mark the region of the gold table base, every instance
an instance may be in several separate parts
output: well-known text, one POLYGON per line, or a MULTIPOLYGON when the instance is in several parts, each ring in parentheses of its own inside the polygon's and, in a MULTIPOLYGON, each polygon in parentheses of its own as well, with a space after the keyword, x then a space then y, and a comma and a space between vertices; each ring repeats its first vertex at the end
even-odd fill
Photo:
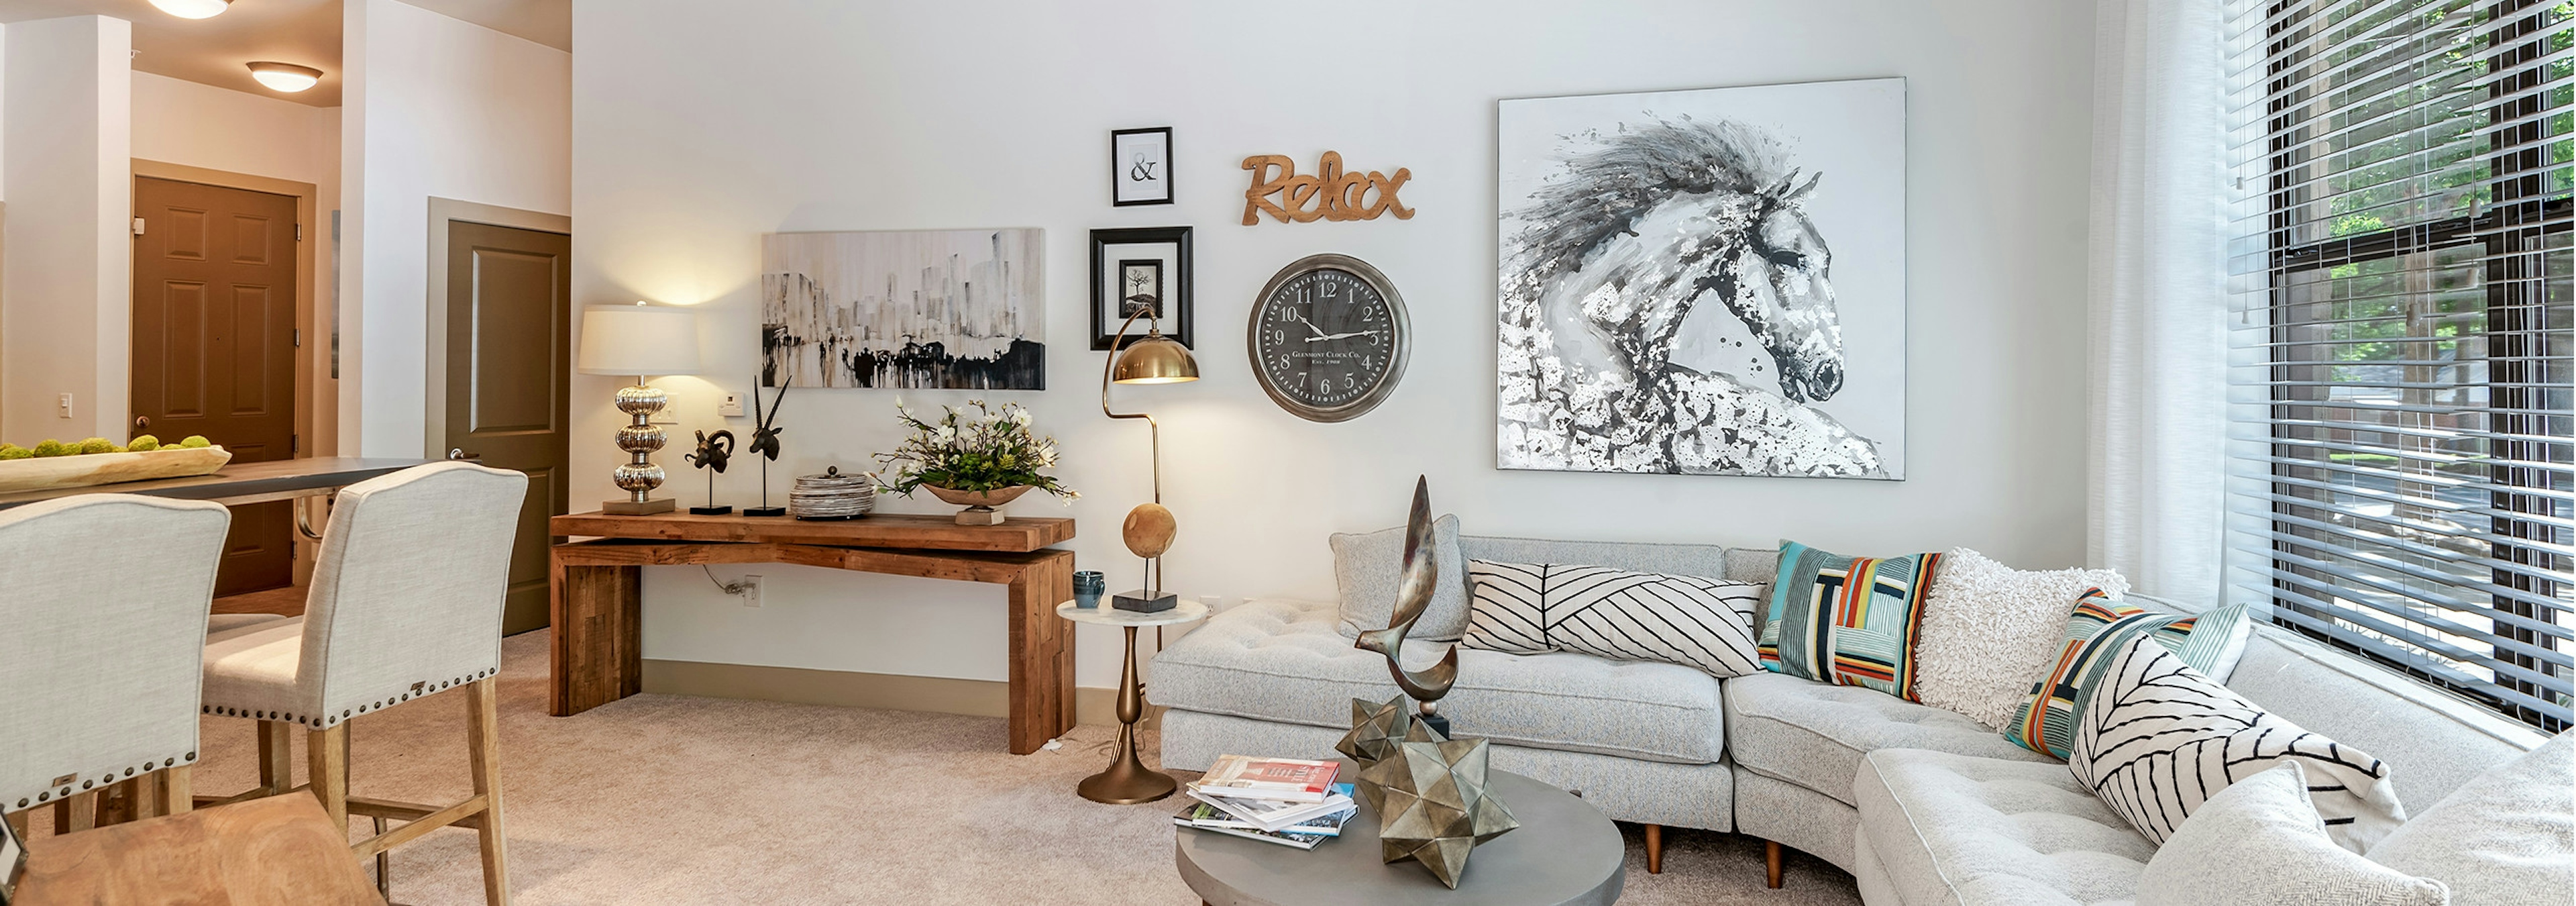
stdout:
POLYGON ((1167 774, 1147 768, 1139 757, 1136 745, 1135 726, 1143 712, 1143 692, 1135 651, 1137 627, 1127 625, 1124 632, 1126 647, 1116 711, 1120 724, 1113 760, 1106 769, 1081 781, 1077 789, 1082 797, 1095 802, 1124 805, 1156 801, 1173 795, 1178 783, 1167 774))

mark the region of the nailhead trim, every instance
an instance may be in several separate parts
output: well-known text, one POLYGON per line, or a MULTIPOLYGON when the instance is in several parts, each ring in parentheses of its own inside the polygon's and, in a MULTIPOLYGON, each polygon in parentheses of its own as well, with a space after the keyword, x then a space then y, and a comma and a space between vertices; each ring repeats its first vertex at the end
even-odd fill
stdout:
POLYGON ((315 729, 328 728, 357 714, 375 711, 419 697, 497 676, 498 668, 487 668, 463 676, 434 681, 424 680, 417 685, 426 686, 434 682, 436 686, 416 693, 399 693, 396 698, 360 704, 353 709, 345 709, 336 717, 327 714, 317 717, 277 711, 253 711, 221 706, 201 706, 201 713, 220 716, 243 717, 265 720, 288 721, 315 729))

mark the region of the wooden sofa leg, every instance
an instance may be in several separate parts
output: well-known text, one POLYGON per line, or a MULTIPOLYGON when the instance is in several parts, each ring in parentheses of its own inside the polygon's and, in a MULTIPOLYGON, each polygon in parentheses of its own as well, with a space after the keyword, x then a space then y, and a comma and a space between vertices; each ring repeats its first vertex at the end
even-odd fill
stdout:
POLYGON ((1662 826, 1658 824, 1644 824, 1644 828, 1647 869, 1649 874, 1661 874, 1663 851, 1662 826))
POLYGON ((1766 886, 1771 889, 1780 889, 1783 885, 1783 849, 1780 843, 1772 841, 1765 841, 1766 886))

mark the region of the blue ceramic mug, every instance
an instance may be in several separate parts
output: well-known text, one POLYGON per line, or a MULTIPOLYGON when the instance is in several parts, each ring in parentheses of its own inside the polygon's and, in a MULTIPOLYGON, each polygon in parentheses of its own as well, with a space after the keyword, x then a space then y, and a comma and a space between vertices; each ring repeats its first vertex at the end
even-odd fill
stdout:
POLYGON ((1077 571, 1072 578, 1076 607, 1086 609, 1096 608, 1105 589, 1105 575, 1097 571, 1077 571))

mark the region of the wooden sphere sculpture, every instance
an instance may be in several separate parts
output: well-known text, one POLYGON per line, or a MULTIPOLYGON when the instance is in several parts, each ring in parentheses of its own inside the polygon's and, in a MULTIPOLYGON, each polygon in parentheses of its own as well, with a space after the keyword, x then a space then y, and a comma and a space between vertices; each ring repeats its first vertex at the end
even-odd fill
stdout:
POLYGON ((1165 507, 1156 503, 1145 503, 1137 506, 1126 515, 1122 529, 1124 541, 1130 551, 1141 558, 1151 559, 1159 557, 1169 549, 1176 536, 1177 527, 1173 514, 1165 507))

